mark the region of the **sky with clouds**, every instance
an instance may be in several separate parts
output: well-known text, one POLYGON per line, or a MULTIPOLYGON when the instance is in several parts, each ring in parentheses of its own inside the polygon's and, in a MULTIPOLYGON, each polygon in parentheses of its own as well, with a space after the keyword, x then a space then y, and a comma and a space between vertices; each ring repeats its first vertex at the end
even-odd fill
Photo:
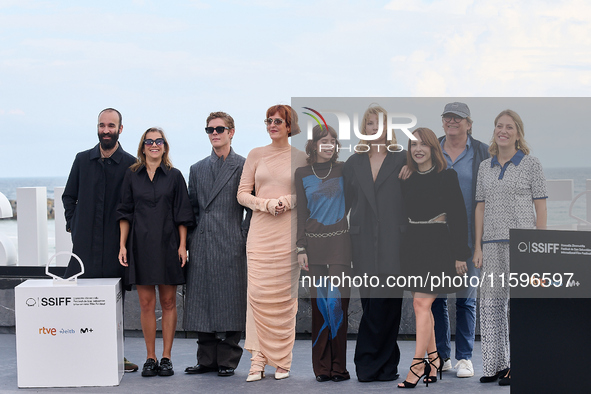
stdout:
MULTIPOLYGON (((113 106, 123 113, 124 130, 120 140, 126 150, 135 154, 141 133, 151 126, 163 127, 170 141, 172 162, 186 174, 190 165, 210 153, 210 145, 203 129, 208 112, 221 110, 230 113, 236 121, 235 151, 245 156, 251 148, 269 143, 262 120, 268 107, 279 102, 289 104, 292 97, 447 97, 451 100, 474 97, 589 97, 591 90, 591 3, 581 0, 530 0, 513 2, 496 0, 290 1, 215 1, 199 0, 171 1, 129 0, 90 2, 58 0, 0 0, 0 177, 67 176, 76 153, 97 144, 96 121, 99 110, 113 106)), ((590 126, 584 109, 574 117, 546 107, 538 112, 529 110, 525 123, 528 140, 533 139, 533 153, 548 167, 589 167, 590 126), (528 129, 528 124, 541 124, 540 129, 528 129), (543 127, 545 119, 551 120, 552 127, 543 127)), ((496 112, 475 119, 474 136, 488 142, 496 112)), ((440 132, 436 123, 423 125, 440 132)))

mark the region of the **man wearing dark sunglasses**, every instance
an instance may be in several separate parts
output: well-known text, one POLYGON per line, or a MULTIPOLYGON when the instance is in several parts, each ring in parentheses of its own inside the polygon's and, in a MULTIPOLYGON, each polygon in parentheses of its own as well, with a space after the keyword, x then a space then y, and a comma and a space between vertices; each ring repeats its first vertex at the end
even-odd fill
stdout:
MULTIPOLYGON (((83 278, 123 278, 125 268, 118 262, 120 231, 119 223, 116 219, 116 209, 121 196, 121 187, 125 172, 137 160, 123 149, 117 140, 123 129, 121 112, 109 107, 99 113, 97 128, 99 143, 91 149, 77 154, 71 169, 62 198, 65 211, 66 230, 71 233, 73 246, 72 252, 80 257, 85 267, 83 278)), ((79 264, 73 257, 66 270, 65 277, 69 277, 81 271, 79 264)), ((125 372, 137 372, 138 366, 125 360, 125 372)))
POLYGON ((190 167, 189 194, 196 218, 197 225, 188 238, 190 263, 187 267, 184 324, 185 330, 198 332, 197 365, 185 368, 187 374, 198 374, 217 371, 218 376, 232 376, 239 362, 243 351, 238 344, 245 329, 246 311, 246 238, 251 212, 245 213, 245 208, 237 202, 236 196, 245 159, 235 153, 231 147, 231 142, 235 132, 233 117, 223 112, 212 112, 207 119, 205 129, 213 149, 209 156, 190 167))

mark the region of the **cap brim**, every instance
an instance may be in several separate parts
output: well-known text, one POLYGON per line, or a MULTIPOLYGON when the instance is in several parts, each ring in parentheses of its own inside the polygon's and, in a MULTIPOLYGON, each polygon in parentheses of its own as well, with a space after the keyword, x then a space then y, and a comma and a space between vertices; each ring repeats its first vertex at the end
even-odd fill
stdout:
POLYGON ((444 116, 446 114, 454 114, 462 117, 465 118, 469 116, 468 114, 458 111, 447 111, 441 114, 441 116, 444 116))

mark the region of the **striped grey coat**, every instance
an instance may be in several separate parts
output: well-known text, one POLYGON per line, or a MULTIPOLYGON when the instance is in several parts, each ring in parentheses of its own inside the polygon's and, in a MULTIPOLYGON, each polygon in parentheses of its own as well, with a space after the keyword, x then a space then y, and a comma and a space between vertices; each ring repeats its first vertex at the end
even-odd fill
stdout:
POLYGON ((245 208, 238 203, 236 197, 245 159, 232 150, 215 176, 211 166, 218 164, 218 158, 212 150, 212 155, 191 166, 189 180, 189 195, 194 211, 197 225, 188 237, 189 259, 187 266, 184 324, 185 330, 207 332, 243 331, 245 329, 247 276, 245 243, 251 214, 249 211, 244 221, 245 208))

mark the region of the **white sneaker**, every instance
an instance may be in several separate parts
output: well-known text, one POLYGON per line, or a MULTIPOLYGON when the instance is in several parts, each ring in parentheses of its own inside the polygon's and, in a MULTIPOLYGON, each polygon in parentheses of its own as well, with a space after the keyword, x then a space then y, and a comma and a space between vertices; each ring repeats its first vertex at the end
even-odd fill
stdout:
POLYGON ((457 377, 459 378, 463 378, 470 377, 474 376, 474 371, 473 366, 471 360, 462 359, 457 362, 457 363, 455 367, 457 370, 457 377))
POLYGON ((452 364, 450 358, 447 358, 444 363, 442 367, 442 371, 446 371, 452 369, 452 364))

